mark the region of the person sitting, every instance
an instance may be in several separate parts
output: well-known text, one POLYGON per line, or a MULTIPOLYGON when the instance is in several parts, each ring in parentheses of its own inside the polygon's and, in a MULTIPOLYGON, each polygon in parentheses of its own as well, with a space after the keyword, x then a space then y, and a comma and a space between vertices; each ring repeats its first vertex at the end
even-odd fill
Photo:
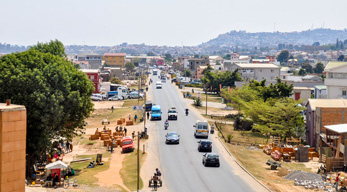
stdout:
POLYGON ((159 179, 160 179, 161 175, 162 175, 159 169, 157 167, 156 169, 156 173, 159 179))
POLYGON ((155 192, 157 190, 158 182, 158 177, 156 173, 155 172, 153 177, 154 187, 155 192))
POLYGON ((94 163, 93 162, 89 162, 91 163, 86 167, 89 168, 94 168, 94 163))
POLYGON ((53 187, 54 185, 56 189, 57 187, 57 186, 59 183, 59 178, 58 174, 55 174, 53 181, 53 187))
POLYGON ((53 185, 52 180, 53 178, 51 174, 50 173, 47 177, 45 182, 43 186, 45 187, 49 187, 53 185))

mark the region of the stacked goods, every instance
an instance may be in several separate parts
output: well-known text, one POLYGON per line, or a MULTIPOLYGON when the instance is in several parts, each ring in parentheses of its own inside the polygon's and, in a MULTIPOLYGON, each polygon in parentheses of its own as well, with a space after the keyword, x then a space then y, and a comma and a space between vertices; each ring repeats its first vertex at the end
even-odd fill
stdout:
POLYGON ((121 123, 125 123, 125 118, 120 118, 120 120, 123 122, 121 123))
POLYGON ((98 140, 99 139, 99 135, 91 135, 89 138, 89 140, 98 140))
POLYGON ((105 138, 106 136, 109 140, 109 135, 105 133, 102 133, 101 136, 101 140, 105 140, 105 138))
POLYGON ((274 160, 279 161, 282 155, 278 150, 276 150, 272 152, 271 155, 271 156, 274 160))
POLYGON ((133 125, 133 121, 129 120, 131 121, 126 121, 126 126, 133 125))
POLYGON ((112 131, 108 129, 106 132, 110 137, 112 133, 112 131))
POLYGON ((111 145, 111 140, 107 139, 109 140, 104 140, 104 146, 108 146, 111 145))
POLYGON ((123 121, 121 120, 117 120, 117 125, 122 125, 123 123, 123 121))

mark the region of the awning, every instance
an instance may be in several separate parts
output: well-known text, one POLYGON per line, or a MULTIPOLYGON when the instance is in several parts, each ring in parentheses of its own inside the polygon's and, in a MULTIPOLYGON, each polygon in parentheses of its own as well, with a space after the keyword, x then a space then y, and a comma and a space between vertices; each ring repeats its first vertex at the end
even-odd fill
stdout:
POLYGON ((339 124, 335 125, 328 125, 323 127, 327 129, 329 130, 340 134, 345 133, 347 133, 347 124, 339 124))
POLYGON ((46 167, 44 167, 48 170, 53 169, 66 169, 68 166, 64 163, 61 161, 56 161, 56 162, 46 165, 46 167))

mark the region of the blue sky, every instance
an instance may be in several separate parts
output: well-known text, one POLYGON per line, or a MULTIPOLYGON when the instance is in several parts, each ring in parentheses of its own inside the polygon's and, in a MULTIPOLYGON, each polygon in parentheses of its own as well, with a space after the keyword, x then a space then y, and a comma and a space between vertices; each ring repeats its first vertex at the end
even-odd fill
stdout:
POLYGON ((144 43, 150 45, 167 45, 171 46, 196 45, 214 38, 220 34, 235 30, 245 30, 249 32, 274 32, 274 22, 276 30, 282 32, 306 30, 312 28, 322 27, 324 22, 324 28, 342 29, 347 28, 347 21, 346 0, 293 0, 289 1, 273 0, 152 0, 27 0, 0 0, 0 42, 23 45, 29 45, 56 39, 60 40, 66 45, 76 44, 81 45, 116 45, 123 42, 134 43, 144 43))

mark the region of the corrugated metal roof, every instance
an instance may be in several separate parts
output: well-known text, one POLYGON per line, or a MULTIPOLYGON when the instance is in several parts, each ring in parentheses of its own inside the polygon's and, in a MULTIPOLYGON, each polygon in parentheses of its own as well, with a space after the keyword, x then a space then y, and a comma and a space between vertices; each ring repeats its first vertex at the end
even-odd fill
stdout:
POLYGON ((308 103, 311 107, 311 110, 316 110, 317 107, 328 107, 335 108, 340 107, 347 108, 347 100, 345 99, 309 99, 307 105, 308 103))
POLYGON ((104 56, 124 56, 125 58, 126 54, 127 53, 104 53, 104 56))
POLYGON ((242 68, 278 68, 280 67, 274 64, 266 64, 252 63, 249 63, 245 64, 235 64, 242 68))
POLYGON ((323 126, 327 129, 333 131, 340 134, 345 133, 347 133, 347 124, 338 124, 336 125, 331 125, 323 126))
POLYGON ((320 90, 325 89, 327 89, 327 86, 325 85, 318 85, 314 87, 318 89, 320 90))
POLYGON ((334 61, 330 61, 326 66, 324 70, 326 70, 337 67, 344 65, 347 65, 347 62, 342 62, 334 61))

